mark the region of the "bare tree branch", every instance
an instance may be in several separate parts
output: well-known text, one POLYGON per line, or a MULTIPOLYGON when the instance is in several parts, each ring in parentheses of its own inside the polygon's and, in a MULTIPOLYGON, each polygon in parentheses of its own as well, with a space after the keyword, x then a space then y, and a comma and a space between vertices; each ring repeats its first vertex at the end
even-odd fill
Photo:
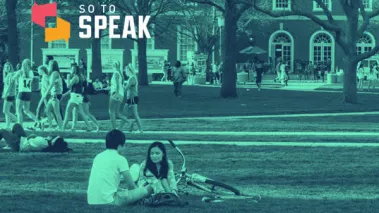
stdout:
POLYGON ((368 26, 370 22, 370 18, 368 14, 366 12, 362 1, 359 1, 359 6, 360 12, 362 16, 363 20, 363 22, 359 28, 358 29, 357 35, 358 33, 358 38, 362 37, 364 32, 367 28, 367 26, 368 26))
MULTIPOLYGON (((239 9, 238 10, 236 16, 237 20, 239 20, 239 19, 245 11, 246 11, 251 8, 251 4, 252 2, 249 4, 243 4, 241 8, 239 9)), ((251 0, 249 1, 253 1, 255 0, 251 0)))
POLYGON ((375 17, 378 16, 379 16, 379 8, 375 10, 368 15, 370 19, 375 17))
POLYGON ((354 61, 354 62, 358 63, 358 62, 370 57, 374 55, 379 52, 379 44, 377 45, 368 52, 358 55, 354 61))
MULTIPOLYGON (((321 26, 325 29, 331 31, 337 32, 343 30, 340 26, 325 22, 316 16, 314 14, 304 10, 297 9, 294 3, 295 0, 292 0, 291 7, 291 11, 286 10, 282 11, 275 11, 275 12, 269 9, 261 8, 263 7, 258 6, 257 1, 254 1, 253 5, 252 6, 258 11, 266 14, 272 17, 278 18, 278 17, 299 16, 306 17, 310 19, 321 26)), ((315 0, 318 1, 320 0, 315 0)))
POLYGON ((207 4, 212 6, 214 7, 223 13, 225 12, 225 9, 223 7, 216 3, 210 0, 189 0, 192 2, 203 4, 207 4))
MULTIPOLYGON (((314 0, 322 9, 325 14, 326 15, 329 22, 330 23, 334 25, 337 25, 331 13, 331 12, 322 0, 314 0)), ((332 1, 329 2, 332 3, 332 1)))

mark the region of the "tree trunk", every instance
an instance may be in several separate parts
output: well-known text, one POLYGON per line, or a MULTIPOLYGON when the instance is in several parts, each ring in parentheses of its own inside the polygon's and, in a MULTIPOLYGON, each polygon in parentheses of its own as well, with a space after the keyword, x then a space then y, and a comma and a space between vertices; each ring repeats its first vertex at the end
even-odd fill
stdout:
POLYGON ((223 55, 222 60, 223 58, 223 63, 222 84, 220 94, 222 98, 237 98, 236 79, 236 50, 237 52, 236 46, 237 24, 237 20, 236 16, 237 10, 236 4, 232 3, 228 1, 225 1, 225 25, 223 33, 225 35, 222 39, 222 44, 221 44, 223 55))
POLYGON ((357 63, 355 63, 352 56, 347 56, 349 57, 345 57, 345 62, 343 90, 343 101, 346 103, 353 103, 353 104, 357 103, 357 79, 356 75, 357 63))
POLYGON ((17 21, 16 10, 17 4, 17 0, 6 0, 7 21, 8 25, 8 58, 10 63, 15 67, 20 62, 19 51, 19 43, 18 34, 17 21))
POLYGON ((358 30, 359 20, 358 7, 357 5, 349 6, 344 5, 345 12, 350 15, 347 18, 347 33, 346 37, 348 42, 345 54, 346 54, 345 61, 344 83, 343 90, 343 102, 348 103, 357 104, 357 79, 356 75, 357 67, 356 57, 357 53, 356 50, 356 46, 358 38, 358 30))
POLYGON ((100 39, 92 38, 91 45, 92 43, 92 70, 91 79, 94 80, 97 78, 101 79, 102 75, 102 66, 101 47, 101 43, 100 39))
MULTIPOLYGON (((102 75, 102 66, 101 47, 101 38, 94 38, 95 31, 94 22, 92 22, 92 32, 93 37, 91 40, 92 59, 92 65, 88 65, 92 67, 91 68, 92 72, 90 77, 93 81, 97 78, 101 79, 102 75)), ((92 15, 92 20, 94 19, 94 15, 92 15)))
POLYGON ((212 60, 212 52, 204 52, 204 54, 207 54, 207 58, 206 62, 207 72, 213 72, 212 67, 212 62, 211 64, 212 60))
POLYGON ((148 80, 147 63, 147 53, 146 55, 147 49, 147 40, 146 38, 145 38, 138 39, 138 43, 137 41, 138 47, 138 72, 139 70, 138 77, 139 85, 147 85, 149 84, 148 80))

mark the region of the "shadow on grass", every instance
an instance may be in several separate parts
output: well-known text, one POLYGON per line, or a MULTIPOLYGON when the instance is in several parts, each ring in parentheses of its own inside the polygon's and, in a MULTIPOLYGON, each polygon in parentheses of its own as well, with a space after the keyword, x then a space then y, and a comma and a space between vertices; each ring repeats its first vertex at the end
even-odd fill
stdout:
POLYGON ((227 200, 221 203, 205 203, 201 201, 201 197, 193 196, 187 196, 182 198, 190 203, 184 207, 163 207, 153 208, 136 205, 126 207, 104 206, 89 206, 86 201, 86 198, 80 195, 64 194, 66 195, 59 195, 39 193, 26 193, 21 196, 19 195, 3 197, 5 196, 0 196, 2 202, 1 209, 2 212, 13 213, 33 212, 46 213, 78 212, 83 213, 106 213, 134 212, 143 213, 148 212, 163 213, 192 212, 212 213, 217 212, 223 213, 236 212, 241 212, 245 213, 252 212, 270 213, 275 212, 284 212, 299 213, 310 212, 314 213, 339 212, 344 212, 353 213, 357 212, 373 213, 379 209, 379 199, 365 200, 361 199, 347 200, 333 200, 323 199, 319 200, 301 199, 275 198, 263 197, 261 202, 257 204, 241 200, 227 200))

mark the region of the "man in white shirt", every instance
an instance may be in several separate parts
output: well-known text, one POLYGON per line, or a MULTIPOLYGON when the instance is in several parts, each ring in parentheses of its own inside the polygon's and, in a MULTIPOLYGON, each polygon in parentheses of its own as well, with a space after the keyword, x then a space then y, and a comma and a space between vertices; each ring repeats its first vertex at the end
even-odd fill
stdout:
POLYGON ((125 157, 120 154, 125 145, 125 135, 119 130, 114 129, 106 134, 106 150, 98 154, 94 159, 89 180, 87 195, 88 204, 99 205, 105 204, 116 205, 125 205, 134 203, 154 193, 151 185, 144 187, 137 188, 137 187, 132 178, 129 168, 129 164, 125 157), (120 189, 121 175, 127 186, 127 189, 120 189))

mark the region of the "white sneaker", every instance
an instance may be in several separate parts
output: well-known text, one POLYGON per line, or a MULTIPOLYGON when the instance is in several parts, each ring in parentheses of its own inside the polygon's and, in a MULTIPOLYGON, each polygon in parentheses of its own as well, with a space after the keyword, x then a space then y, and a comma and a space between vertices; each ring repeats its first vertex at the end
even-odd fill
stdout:
POLYGON ((3 147, 3 150, 12 150, 10 149, 12 148, 7 145, 3 147))

